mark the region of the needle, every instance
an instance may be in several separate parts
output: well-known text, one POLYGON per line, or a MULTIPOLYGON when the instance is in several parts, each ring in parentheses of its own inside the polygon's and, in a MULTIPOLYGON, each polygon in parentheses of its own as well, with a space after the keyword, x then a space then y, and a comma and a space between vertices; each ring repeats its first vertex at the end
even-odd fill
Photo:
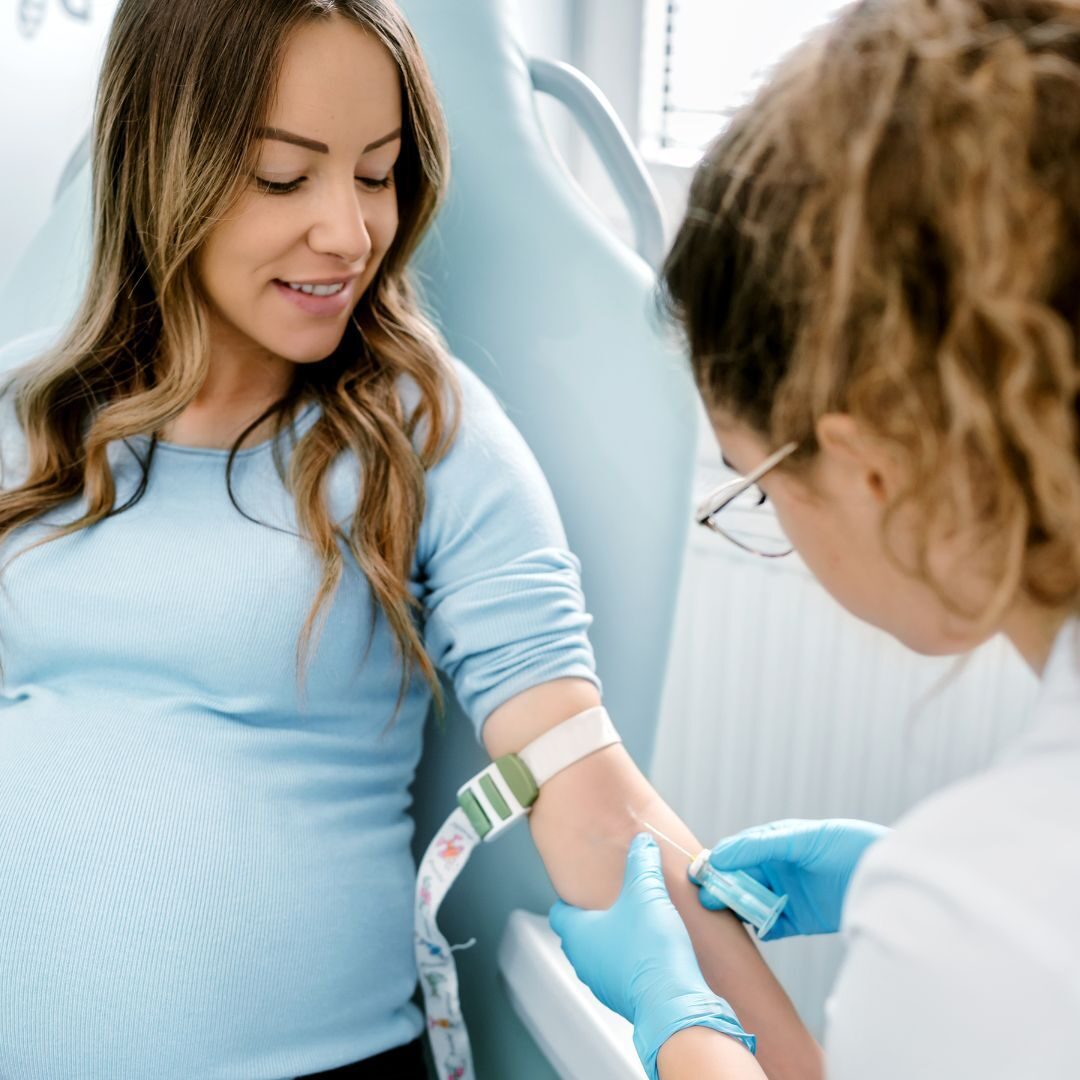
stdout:
POLYGON ((650 831, 686 856, 691 863, 695 860, 695 856, 682 846, 654 826, 642 819, 641 823, 650 831))

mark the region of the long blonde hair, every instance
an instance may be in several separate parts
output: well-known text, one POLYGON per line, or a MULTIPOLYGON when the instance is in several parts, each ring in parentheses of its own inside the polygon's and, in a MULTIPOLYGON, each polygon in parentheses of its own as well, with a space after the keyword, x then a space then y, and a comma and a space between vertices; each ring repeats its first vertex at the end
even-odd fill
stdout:
POLYGON ((1078 334, 1080 330, 1080 5, 1071 0, 865 0, 848 8, 790 56, 713 145, 693 181, 689 211, 663 272, 669 307, 686 328, 698 382, 706 399, 724 406, 775 444, 798 441, 804 461, 815 453, 815 421, 828 411, 846 412, 903 454, 913 479, 889 512, 915 504, 926 526, 913 569, 951 603, 948 583, 934 580, 927 555, 930 531, 973 522, 999 588, 980 616, 995 620, 1019 587, 1048 605, 1080 604, 1080 459, 1078 455, 1078 334))
POLYGON ((299 525, 322 562, 323 578, 297 645, 297 676, 301 685, 317 619, 335 593, 345 565, 339 540, 358 562, 394 635, 403 661, 398 705, 417 669, 439 697, 438 682, 417 628, 409 581, 424 505, 425 471, 445 454, 456 422, 456 387, 440 338, 419 309, 405 271, 446 187, 448 159, 444 122, 418 44, 392 0, 122 0, 114 18, 97 94, 93 132, 93 246, 86 290, 76 314, 55 346, 14 373, 15 408, 26 438, 28 473, 22 484, 0 494, 0 542, 15 528, 82 494, 88 506, 84 515, 17 553, 83 529, 135 503, 145 489, 157 439, 153 437, 136 496, 118 509, 107 445, 139 433, 156 432, 191 402, 207 376, 210 359, 205 307, 192 258, 245 185, 289 34, 299 24, 336 15, 351 20, 382 41, 399 67, 404 106, 401 155, 394 171, 400 224, 394 240, 333 355, 317 364, 296 366, 291 390, 249 425, 232 446, 225 471, 228 484, 235 455, 250 431, 274 415, 274 456, 280 476, 294 497, 299 525), (337 455, 352 452, 364 482, 347 534, 331 521, 323 493, 324 479, 337 455), (322 406, 318 421, 297 441, 285 476, 277 438, 290 426, 302 401, 315 399, 322 406), (410 377, 419 392, 416 407, 405 416, 396 386, 401 376, 410 377))

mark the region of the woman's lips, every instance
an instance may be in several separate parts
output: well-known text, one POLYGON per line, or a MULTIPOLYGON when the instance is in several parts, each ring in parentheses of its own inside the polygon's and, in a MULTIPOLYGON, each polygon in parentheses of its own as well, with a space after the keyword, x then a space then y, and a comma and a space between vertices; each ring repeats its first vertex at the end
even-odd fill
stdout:
POLYGON ((354 287, 357 280, 355 277, 348 280, 338 293, 327 296, 314 296, 291 288, 280 280, 274 280, 274 285, 282 297, 309 315, 327 317, 336 316, 351 306, 354 287))

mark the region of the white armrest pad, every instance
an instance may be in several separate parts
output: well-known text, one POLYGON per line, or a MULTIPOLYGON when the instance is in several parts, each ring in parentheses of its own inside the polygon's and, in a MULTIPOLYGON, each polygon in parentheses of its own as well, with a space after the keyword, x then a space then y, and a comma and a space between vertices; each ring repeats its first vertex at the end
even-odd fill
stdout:
POLYGON ((515 1010, 562 1080, 644 1080, 645 1075, 633 1045, 631 1024, 601 1004, 574 973, 545 917, 517 909, 511 913, 498 952, 499 970, 515 1010))

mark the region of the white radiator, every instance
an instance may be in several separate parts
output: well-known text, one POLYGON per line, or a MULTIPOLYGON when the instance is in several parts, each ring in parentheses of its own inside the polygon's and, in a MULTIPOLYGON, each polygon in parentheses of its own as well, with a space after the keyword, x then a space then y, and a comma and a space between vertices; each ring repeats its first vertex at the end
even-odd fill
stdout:
MULTIPOLYGON (((1037 681, 1002 639, 989 643, 967 660, 920 657, 842 610, 816 583, 795 556, 773 561, 745 555, 721 537, 694 525, 682 585, 660 727, 652 767, 652 781, 706 844, 751 824, 787 817, 857 817, 889 824, 927 794, 982 767, 1026 723, 1037 681)), ((763 951, 810 1027, 821 1036, 824 1003, 841 956, 840 940, 829 936, 766 944, 763 951)), ((717 461, 709 459, 702 469, 702 487, 719 477, 717 461)))

